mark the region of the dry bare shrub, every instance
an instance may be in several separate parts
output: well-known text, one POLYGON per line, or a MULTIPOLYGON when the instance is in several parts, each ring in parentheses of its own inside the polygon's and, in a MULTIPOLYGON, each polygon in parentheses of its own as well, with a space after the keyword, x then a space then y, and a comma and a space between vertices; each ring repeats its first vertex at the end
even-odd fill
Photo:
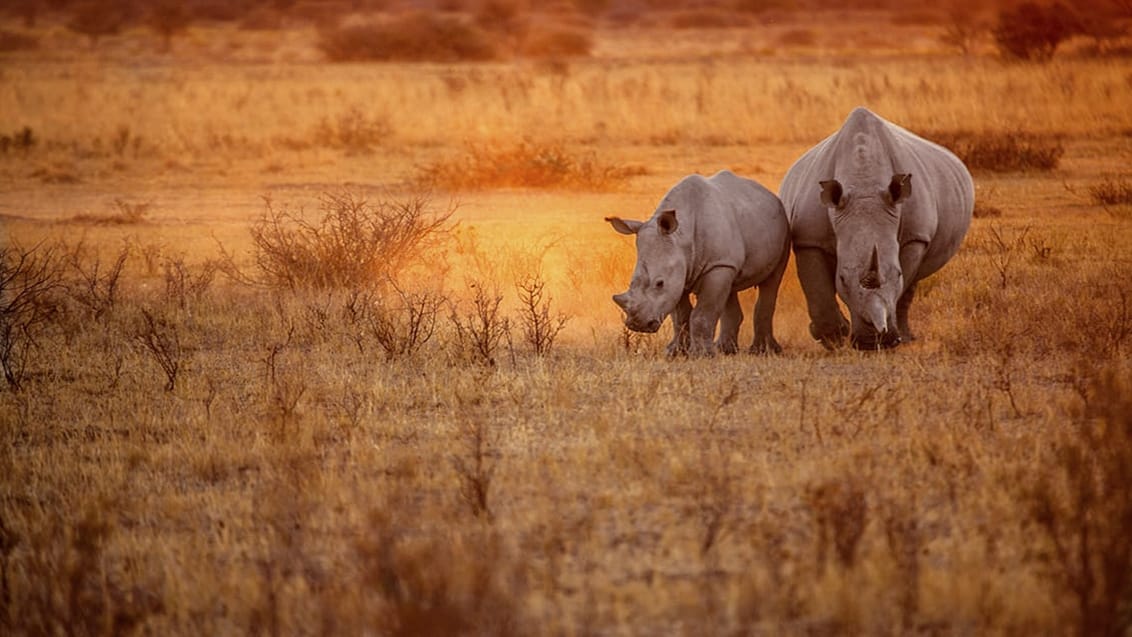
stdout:
POLYGON ((806 28, 792 28, 781 33, 777 38, 778 43, 785 46, 791 46, 810 47, 818 43, 817 34, 812 29, 806 28))
POLYGON ((507 547, 499 531, 488 525, 462 525, 450 528, 415 528, 426 521, 414 519, 411 512, 415 505, 405 497, 391 499, 384 509, 372 512, 362 539, 357 542, 358 560, 361 570, 364 621, 382 633, 400 637, 420 635, 479 635, 505 637, 528 634, 518 596, 525 590, 525 579, 517 559, 507 547))
POLYGON ((926 138, 944 146, 956 154, 969 169, 996 172, 1037 171, 1051 171, 1056 169, 1065 150, 1060 140, 1022 132, 986 132, 977 134, 963 131, 929 131, 920 134, 926 138))
POLYGON ((524 275, 516 284, 519 300, 519 318, 525 339, 536 355, 540 356, 549 353, 557 336, 564 328, 569 318, 565 314, 559 313, 552 317, 550 308, 552 300, 546 294, 545 287, 546 283, 538 271, 524 275))
POLYGON ((38 143, 38 139, 34 133, 32 128, 28 126, 24 126, 17 129, 12 133, 0 135, 0 154, 6 155, 11 151, 27 154, 38 143))
POLYGON ((55 248, 41 245, 30 248, 8 245, 0 247, 0 362, 8 387, 15 391, 21 389, 34 353, 39 348, 39 337, 59 312, 58 294, 63 286, 63 264, 55 248))
POLYGON ((1027 1, 1014 5, 1006 6, 999 11, 997 22, 992 31, 997 46, 1004 56, 1021 60, 1046 61, 1050 59, 1061 42, 1081 31, 1081 26, 1073 10, 1061 2, 1043 3, 1027 1))
POLYGON ((1122 178, 1106 177, 1103 181, 1089 187, 1089 194, 1094 203, 1104 206, 1132 205, 1132 182, 1122 178))
POLYGON ((372 203, 351 192, 323 194, 320 204, 320 218, 311 221, 301 210, 293 213, 277 206, 265 196, 265 208, 251 229, 255 263, 259 273, 253 280, 269 286, 294 290, 341 287, 364 288, 388 279, 394 279, 431 249, 445 232, 455 207, 436 209, 428 195, 414 194, 400 200, 384 199, 372 203))
POLYGON ((869 510, 865 489, 858 479, 848 475, 840 479, 832 479, 807 486, 806 501, 817 527, 817 562, 823 570, 828 563, 829 548, 833 547, 837 563, 845 570, 852 569, 857 563, 858 548, 868 522, 869 510))
POLYGON ((162 41, 162 50, 168 52, 171 48, 173 36, 178 35, 186 31, 192 22, 193 15, 183 2, 176 0, 160 0, 148 3, 148 14, 146 18, 147 25, 159 35, 162 41))
POLYGON ((489 37, 481 28, 459 17, 423 11, 415 11, 402 14, 388 20, 359 24, 345 24, 320 32, 318 46, 331 62, 357 61, 382 61, 439 62, 482 61, 496 58, 496 53, 489 37))
POLYGON ((0 53, 5 53, 37 49, 39 45, 39 39, 35 37, 18 32, 5 29, 0 29, 0 53))
POLYGON ((196 270, 186 263, 183 256, 162 258, 161 265, 162 273, 165 285, 165 300, 183 311, 188 310, 191 304, 200 304, 213 282, 221 266, 219 261, 209 260, 200 264, 196 270))
POLYGON ((895 563, 899 582, 897 587, 898 605, 902 619, 902 628, 907 633, 913 632, 915 622, 920 606, 920 576, 922 568, 920 557, 924 542, 914 495, 910 501, 898 501, 890 499, 881 503, 879 515, 882 521, 887 546, 895 563))
POLYGON ((560 144, 535 144, 531 142, 522 142, 509 148, 495 145, 468 145, 462 156, 438 161, 420 168, 416 181, 424 186, 452 190, 473 190, 508 187, 553 188, 574 188, 594 190, 611 190, 639 171, 602 163, 593 151, 580 155, 573 153, 560 144))
POLYGON ((499 348, 505 341, 509 343, 511 336, 511 323, 509 318, 504 315, 501 308, 503 297, 494 286, 481 282, 471 281, 466 286, 474 292, 469 307, 462 308, 455 302, 450 304, 449 320, 454 329, 456 353, 459 358, 470 360, 481 365, 496 366, 496 354, 499 348))
POLYGON ((166 392, 174 392, 178 375, 183 365, 184 353, 181 344, 179 329, 176 323, 168 317, 156 314, 151 310, 143 308, 140 312, 140 320, 135 331, 135 338, 142 348, 157 364, 165 376, 164 388, 166 392))
POLYGON ((132 9, 129 3, 120 1, 109 1, 85 0, 76 4, 71 10, 71 16, 65 27, 75 32, 88 37, 92 49, 96 47, 99 40, 105 36, 117 34, 128 23, 132 9))
POLYGON ((368 115, 357 107, 352 107, 340 113, 334 118, 325 117, 319 122, 312 135, 318 145, 334 148, 339 148, 354 153, 370 151, 385 144, 393 133, 393 129, 387 117, 383 115, 368 115))
POLYGON ((970 3, 961 1, 954 3, 946 10, 944 20, 944 29, 940 36, 940 40, 943 44, 953 48, 963 55, 969 55, 978 41, 988 33, 990 27, 977 15, 977 8, 970 3))
POLYGON ((1085 403, 1075 419, 1057 432, 1051 451, 1030 469, 1023 471, 1018 484, 1027 507, 1027 521, 1046 543, 1046 550, 1039 556, 1045 566, 1045 574, 1058 592, 1070 595, 1075 605, 1076 633, 1083 636, 1125 634, 1132 622, 1126 608, 1132 597, 1132 499, 1128 495, 1132 490, 1132 377, 1126 364, 1110 365, 1096 374, 1085 403))
POLYGON ((521 44, 520 51, 523 56, 534 58, 549 58, 582 57, 589 56, 594 44, 593 34, 586 30, 558 25, 551 25, 539 24, 529 29, 521 44))
POLYGON ((428 290, 412 291, 391 282, 389 291, 380 294, 374 290, 354 290, 349 292, 342 306, 342 316, 349 327, 350 335, 360 352, 364 352, 369 342, 376 342, 389 361, 416 355, 430 342, 436 331, 439 314, 446 300, 440 293, 428 290))
POLYGON ((81 241, 70 249, 67 258, 70 275, 66 281, 66 288, 68 296, 82 307, 87 316, 97 321, 107 316, 118 304, 121 292, 123 270, 131 252, 129 245, 122 245, 113 261, 108 264, 104 263, 100 254, 81 241))
POLYGON ((495 435, 483 415, 473 413, 466 417, 460 426, 460 436, 462 452, 450 458, 458 480, 458 492, 462 501, 467 504, 473 516, 491 520, 493 515, 490 505, 490 490, 500 454, 495 449, 498 445, 495 435))
POLYGON ((5 608, 12 621, 10 634, 47 635, 51 634, 80 635, 129 634, 138 629, 148 617, 163 611, 163 604, 158 592, 130 583, 129 576, 116 570, 106 546, 117 531, 113 515, 122 507, 114 498, 100 497, 73 513, 73 519, 54 511, 48 512, 20 539, 20 547, 12 554, 13 577, 9 607, 5 608))
POLYGON ((667 20, 669 26, 676 29, 708 29, 731 28, 744 25, 748 22, 745 15, 726 10, 706 8, 699 9, 687 9, 674 12, 667 20))
POLYGON ((97 225, 110 225, 114 226, 133 225, 147 223, 146 217, 153 205, 149 202, 132 202, 118 197, 115 201, 115 211, 108 214, 80 213, 71 217, 70 221, 77 223, 85 223, 97 225))

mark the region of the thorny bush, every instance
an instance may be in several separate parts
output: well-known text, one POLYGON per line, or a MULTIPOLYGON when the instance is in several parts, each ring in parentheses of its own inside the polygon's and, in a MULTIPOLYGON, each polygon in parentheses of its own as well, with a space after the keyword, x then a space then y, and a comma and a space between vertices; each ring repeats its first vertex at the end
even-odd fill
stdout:
POLYGON ((319 217, 312 220, 301 211, 291 212, 274 204, 270 198, 265 197, 265 208, 251 229, 255 264, 259 271, 259 283, 288 289, 358 288, 389 279, 395 279, 406 267, 415 262, 447 231, 449 219, 455 211, 454 204, 442 209, 435 208, 427 195, 415 194, 400 200, 381 199, 373 203, 350 192, 324 194, 321 199, 319 217))

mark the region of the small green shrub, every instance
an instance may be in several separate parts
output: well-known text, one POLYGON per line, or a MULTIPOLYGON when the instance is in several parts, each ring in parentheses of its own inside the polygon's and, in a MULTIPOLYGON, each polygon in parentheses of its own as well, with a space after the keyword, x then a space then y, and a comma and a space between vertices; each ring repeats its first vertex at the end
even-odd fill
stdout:
POLYGON ((426 12, 412 12, 387 20, 361 24, 344 25, 325 30, 320 35, 318 46, 331 62, 354 61, 419 61, 445 62, 490 60, 496 57, 496 52, 486 32, 465 20, 453 16, 426 12))

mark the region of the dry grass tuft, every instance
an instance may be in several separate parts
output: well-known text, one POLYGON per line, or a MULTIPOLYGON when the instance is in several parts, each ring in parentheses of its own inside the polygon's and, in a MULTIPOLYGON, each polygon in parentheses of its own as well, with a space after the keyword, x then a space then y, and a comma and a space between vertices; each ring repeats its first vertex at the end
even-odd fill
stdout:
POLYGON ((1132 204, 1132 183, 1123 178, 1106 177, 1103 181, 1090 187, 1089 192, 1092 201, 1100 205, 1109 206, 1125 205, 1132 204))
POLYGON ((605 191, 617 189, 629 177, 641 174, 640 168, 616 166, 600 161, 595 153, 589 152, 580 155, 570 151, 562 144, 538 144, 523 142, 510 147, 497 147, 486 144, 467 146, 462 156, 435 162, 420 169, 417 178, 418 183, 428 187, 450 190, 477 190, 513 187, 580 189, 605 191))
POLYGON ((115 200, 115 212, 102 214, 90 213, 80 213, 70 217, 69 221, 81 224, 106 225, 134 225, 148 223, 147 217, 152 207, 152 202, 131 202, 120 198, 115 200))
POLYGON ((406 13, 386 20, 360 24, 347 24, 322 30, 318 46, 331 62, 360 61, 424 61, 437 62, 480 61, 493 59, 497 54, 487 33, 468 21, 453 16, 423 11, 406 13))
POLYGON ((1049 171, 1055 170, 1066 150, 1059 139, 1018 132, 1000 132, 976 134, 962 131, 954 132, 937 131, 924 133, 924 137, 946 147, 956 154, 970 169, 994 172, 1049 171))
POLYGON ((400 200, 389 199, 372 202, 350 192, 324 194, 321 198, 319 219, 312 220, 300 210, 294 213, 265 198, 265 207, 251 229, 255 261, 258 272, 250 278, 266 285, 291 289, 339 287, 356 288, 378 285, 397 278, 403 269, 416 262, 431 248, 445 231, 455 208, 437 209, 427 195, 419 194, 400 200))

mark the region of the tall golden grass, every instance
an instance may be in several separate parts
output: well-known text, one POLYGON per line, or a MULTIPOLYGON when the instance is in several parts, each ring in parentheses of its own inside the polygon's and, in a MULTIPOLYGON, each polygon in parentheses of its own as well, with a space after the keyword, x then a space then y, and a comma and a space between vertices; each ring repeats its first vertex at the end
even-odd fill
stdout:
POLYGON ((137 68, 86 61, 25 59, 2 69, 0 112, 40 140, 28 151, 0 156, 0 173, 14 185, 0 195, 5 233, 0 316, 35 319, 5 338, 21 347, 20 385, 0 389, 0 629, 13 634, 921 634, 1119 634, 1127 629, 1131 477, 1132 216, 1125 203, 1095 202, 1089 188, 1128 181, 1130 64, 1122 60, 1061 59, 1043 67, 944 56, 856 56, 841 61, 790 55, 653 62, 600 58, 625 44, 606 33, 595 60, 562 65, 376 66, 166 64, 137 68), (791 161, 861 103, 912 129, 1053 137, 1065 148, 1054 171, 977 172, 979 199, 1002 214, 976 220, 959 257, 923 285, 911 314, 921 340, 886 354, 827 353, 809 339, 803 299, 791 269, 775 316, 783 356, 665 360, 664 336, 625 333, 609 296, 629 282, 633 247, 600 221, 605 213, 643 218, 680 175, 731 166, 775 188, 791 161), (316 210, 320 195, 344 188, 376 200, 411 195, 422 173, 476 148, 514 148, 520 143, 601 158, 602 165, 629 167, 616 189, 462 185, 445 254, 408 267, 395 288, 247 285, 222 274, 255 267, 254 225, 266 194, 289 209, 316 210), (28 290, 19 257, 48 260, 46 287, 28 290), (538 348, 522 327, 540 318, 563 331, 538 348), (429 338, 401 344, 431 315, 429 338))

